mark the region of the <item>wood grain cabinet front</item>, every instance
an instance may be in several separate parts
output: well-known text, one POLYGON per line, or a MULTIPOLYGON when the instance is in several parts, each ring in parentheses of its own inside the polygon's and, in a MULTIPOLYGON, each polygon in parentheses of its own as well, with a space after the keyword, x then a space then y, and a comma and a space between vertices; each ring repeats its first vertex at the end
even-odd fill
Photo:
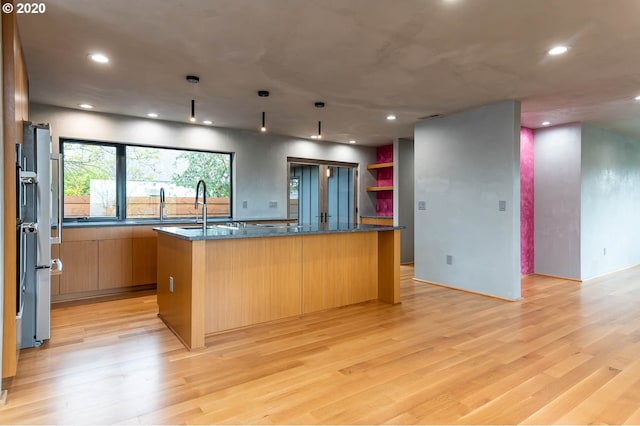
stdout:
POLYGON ((133 270, 132 285, 156 284, 157 280, 156 278, 157 270, 157 237, 154 235, 150 237, 136 238, 133 239, 133 250, 132 254, 133 264, 133 270))
POLYGON ((63 301, 81 298, 99 297, 104 295, 132 291, 134 286, 145 286, 149 288, 156 283, 157 256, 156 251, 156 235, 151 226, 137 226, 133 227, 90 227, 68 228, 63 231, 63 242, 59 246, 52 246, 52 256, 57 249, 64 266, 63 271, 60 275, 52 278, 52 301, 63 301))
POLYGON ((85 292, 98 290, 98 241, 94 240, 87 240, 85 241, 67 241, 60 245, 60 257, 64 266, 63 273, 60 275, 59 290, 60 295, 85 292))
POLYGON ((99 241, 98 284, 98 289, 111 289, 115 288, 128 287, 132 285, 133 265, 132 257, 133 249, 133 241, 130 237, 126 239, 117 239, 103 240, 99 241))

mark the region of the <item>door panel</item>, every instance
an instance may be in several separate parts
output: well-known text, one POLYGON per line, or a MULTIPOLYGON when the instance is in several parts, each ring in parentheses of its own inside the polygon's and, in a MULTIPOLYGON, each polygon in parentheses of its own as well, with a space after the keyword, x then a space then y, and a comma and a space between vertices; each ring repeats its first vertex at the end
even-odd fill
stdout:
POLYGON ((355 223, 356 213, 356 165, 350 166, 326 164, 305 164, 289 162, 289 218, 298 218, 298 223, 302 225, 315 225, 328 223, 334 226, 338 224, 350 224, 355 223))
POLYGON ((353 223, 355 215, 354 208, 354 196, 353 198, 354 184, 353 177, 355 169, 347 167, 328 167, 327 178, 327 222, 332 225, 353 223))
MULTIPOLYGON (((320 199, 320 186, 319 177, 320 169, 318 165, 293 165, 290 169, 290 177, 294 178, 298 183, 297 191, 298 203, 298 223, 304 225, 318 225, 320 216, 320 207, 319 203, 320 199)), ((292 194, 290 190, 290 205, 292 204, 291 199, 292 194)))
POLYGON ((289 189, 289 218, 298 218, 298 223, 304 225, 315 225, 328 223, 334 226, 338 224, 355 224, 356 213, 355 209, 356 203, 356 165, 351 166, 326 164, 306 164, 290 162, 289 167, 290 172, 289 189))

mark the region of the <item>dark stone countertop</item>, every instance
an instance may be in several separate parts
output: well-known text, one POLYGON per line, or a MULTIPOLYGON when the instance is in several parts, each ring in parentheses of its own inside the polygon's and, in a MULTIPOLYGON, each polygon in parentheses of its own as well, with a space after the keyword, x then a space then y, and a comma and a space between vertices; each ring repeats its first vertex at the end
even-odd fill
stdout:
POLYGON ((248 225, 236 228, 224 225, 209 224, 204 234, 201 225, 158 227, 154 228, 155 231, 178 238, 188 240, 205 240, 266 237, 291 236, 317 234, 359 232, 365 232, 386 231, 398 229, 402 229, 404 227, 384 226, 378 225, 344 224, 300 225, 270 224, 262 224, 248 225))

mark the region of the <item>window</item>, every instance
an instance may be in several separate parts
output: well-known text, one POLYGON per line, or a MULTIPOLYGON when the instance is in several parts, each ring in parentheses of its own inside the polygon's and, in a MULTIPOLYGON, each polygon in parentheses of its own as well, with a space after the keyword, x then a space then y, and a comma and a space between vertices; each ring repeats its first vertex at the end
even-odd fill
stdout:
POLYGON ((194 207, 196 183, 201 179, 205 180, 207 188, 207 216, 230 217, 230 155, 226 154, 130 146, 126 147, 126 172, 127 176, 126 193, 126 216, 133 219, 144 218, 159 218, 160 187, 165 190, 165 214, 167 218, 194 217, 197 212, 194 207))
POLYGON ((64 182, 64 210, 65 218, 85 219, 90 218, 117 218, 116 190, 116 168, 117 158, 115 146, 84 143, 69 142, 64 144, 64 182))
POLYGON ((63 140, 61 148, 64 158, 64 220, 95 220, 160 219, 160 189, 165 191, 165 219, 192 218, 199 216, 200 210, 194 207, 196 183, 201 179, 205 180, 207 188, 207 212, 209 217, 231 217, 230 195, 231 191, 231 154, 91 142, 63 140))

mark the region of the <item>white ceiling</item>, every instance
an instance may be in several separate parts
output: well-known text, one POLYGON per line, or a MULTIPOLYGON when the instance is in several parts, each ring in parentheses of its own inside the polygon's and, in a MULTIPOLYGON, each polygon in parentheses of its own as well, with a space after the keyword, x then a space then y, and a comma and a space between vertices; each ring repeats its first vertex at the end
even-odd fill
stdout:
POLYGON ((257 130, 264 110, 270 132, 306 138, 317 132, 317 121, 322 119, 323 139, 344 143, 352 139, 367 145, 387 144, 395 137, 413 137, 413 126, 419 119, 434 114, 445 114, 506 99, 522 100, 522 124, 537 129, 545 119, 555 124, 582 121, 640 137, 640 103, 633 98, 640 94, 640 0, 102 0, 47 0, 44 15, 19 15, 18 23, 29 73, 31 101, 73 108, 86 101, 98 111, 143 117, 152 110, 165 120, 188 122, 191 99, 195 97, 198 119, 212 119, 216 126, 257 130), (86 56, 92 52, 103 52, 112 59, 108 65, 93 64, 86 56), (567 55, 547 57, 546 51, 558 43, 571 46, 567 55), (202 80, 196 86, 185 81, 186 74, 197 74, 202 80), (272 93, 267 99, 256 96, 261 88, 272 93), (390 112, 399 116, 394 123, 384 119, 390 112), (323 110, 314 108, 315 100, 327 103, 323 110))

